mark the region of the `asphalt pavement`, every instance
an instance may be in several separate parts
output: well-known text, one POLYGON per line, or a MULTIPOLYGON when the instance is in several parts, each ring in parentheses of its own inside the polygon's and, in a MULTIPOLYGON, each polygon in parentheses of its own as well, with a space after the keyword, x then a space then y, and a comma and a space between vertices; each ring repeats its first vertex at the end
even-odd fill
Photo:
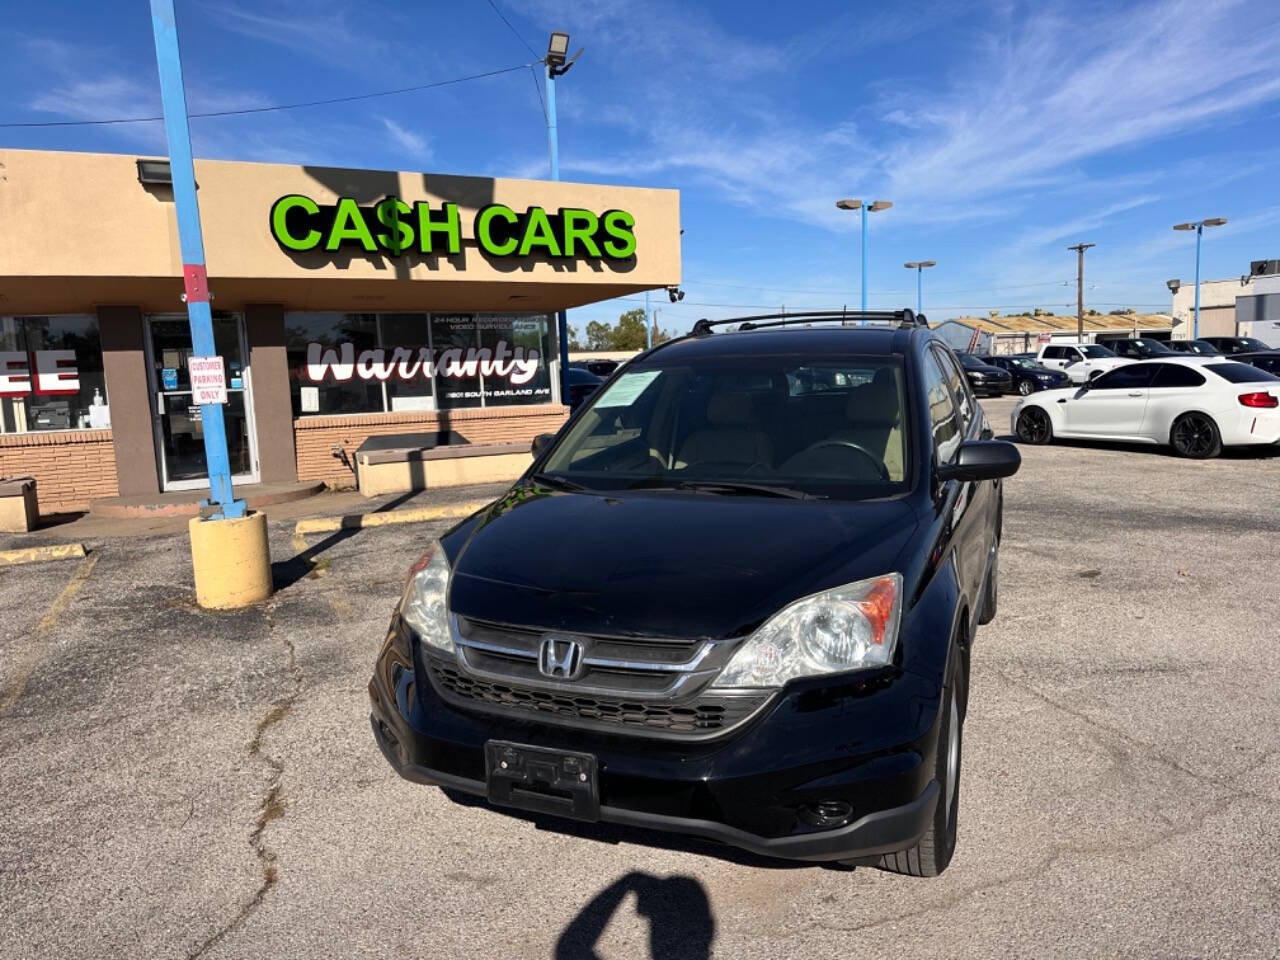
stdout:
MULTIPOLYGON (((187 540, 181 533, 86 542, 88 558, 0 569, 0 958, 239 957, 651 957, 1280 957, 1280 593, 1280 456, 1249 453, 1196 463, 1144 448, 1060 445, 1023 449, 1024 469, 1007 484, 999 617, 977 635, 965 748, 959 845, 950 869, 938 880, 771 862, 701 842, 652 833, 504 816, 396 778, 371 741, 365 683, 407 569, 446 522, 347 530, 297 540, 290 522, 270 526, 279 590, 265 607, 226 614, 195 607, 187 540)), ((984 401, 998 434, 1006 432, 1011 400, 984 401)))

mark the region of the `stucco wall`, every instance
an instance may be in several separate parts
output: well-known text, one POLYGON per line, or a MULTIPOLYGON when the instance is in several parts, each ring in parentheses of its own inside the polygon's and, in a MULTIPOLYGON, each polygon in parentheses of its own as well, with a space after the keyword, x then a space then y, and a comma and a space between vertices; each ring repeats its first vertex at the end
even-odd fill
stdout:
MULTIPOLYGON (((681 282, 678 191, 592 184, 196 160, 196 174, 210 284, 218 309, 239 309, 244 303, 284 303, 293 309, 534 310, 566 308, 627 293, 681 282), (464 245, 458 255, 403 254, 397 257, 358 251, 287 253, 273 239, 268 218, 274 201, 289 193, 302 193, 324 206, 345 195, 366 206, 393 193, 408 202, 457 203, 464 245), (483 254, 473 240, 474 211, 490 203, 503 203, 518 211, 536 205, 552 211, 567 205, 597 212, 623 208, 635 217, 636 254, 631 262, 494 257, 483 254)), ((0 277, 5 293, 4 312, 62 312, 113 302, 137 305, 145 312, 180 309, 180 258, 171 188, 139 184, 135 156, 0 149, 0 277)))

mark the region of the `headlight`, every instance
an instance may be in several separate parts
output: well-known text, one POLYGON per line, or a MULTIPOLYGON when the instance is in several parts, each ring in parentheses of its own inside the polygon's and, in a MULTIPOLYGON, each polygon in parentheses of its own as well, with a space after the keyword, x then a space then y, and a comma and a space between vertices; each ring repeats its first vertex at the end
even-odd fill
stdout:
POLYGON ((795 601, 769 619, 742 644, 714 682, 714 687, 779 687, 795 678, 868 668, 891 663, 896 646, 901 606, 902 578, 896 573, 838 587, 795 601))
POLYGON ((446 601, 450 570, 443 547, 437 541, 411 570, 409 580, 400 604, 400 613, 403 619, 422 640, 431 646, 446 652, 452 652, 454 648, 449 625, 446 601))

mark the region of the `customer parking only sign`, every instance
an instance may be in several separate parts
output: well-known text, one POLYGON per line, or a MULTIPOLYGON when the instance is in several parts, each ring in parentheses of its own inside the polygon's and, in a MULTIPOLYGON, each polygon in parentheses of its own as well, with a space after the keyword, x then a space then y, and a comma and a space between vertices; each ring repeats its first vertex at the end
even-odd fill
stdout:
POLYGON ((211 357, 190 357, 188 361, 188 371, 193 394, 192 400, 195 405, 227 404, 227 388, 223 362, 223 358, 219 356, 211 357))

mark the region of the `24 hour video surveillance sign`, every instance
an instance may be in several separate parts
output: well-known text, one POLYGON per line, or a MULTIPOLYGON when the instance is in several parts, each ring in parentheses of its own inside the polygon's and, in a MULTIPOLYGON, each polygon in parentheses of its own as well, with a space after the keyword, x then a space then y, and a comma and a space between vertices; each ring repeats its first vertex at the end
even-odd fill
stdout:
MULTIPOLYGON (((352 197, 339 197, 335 204, 323 205, 302 194, 288 194, 274 202, 269 217, 271 233, 283 250, 292 253, 355 250, 397 256, 408 253, 453 255, 461 252, 463 243, 462 224, 458 204, 447 202, 434 206, 427 201, 407 202, 393 195, 364 208, 352 197)), ((477 210, 471 233, 480 249, 490 257, 628 261, 636 252, 633 215, 617 208, 598 213, 582 208, 562 207, 552 213, 537 205, 520 212, 504 204, 494 203, 477 210)))

